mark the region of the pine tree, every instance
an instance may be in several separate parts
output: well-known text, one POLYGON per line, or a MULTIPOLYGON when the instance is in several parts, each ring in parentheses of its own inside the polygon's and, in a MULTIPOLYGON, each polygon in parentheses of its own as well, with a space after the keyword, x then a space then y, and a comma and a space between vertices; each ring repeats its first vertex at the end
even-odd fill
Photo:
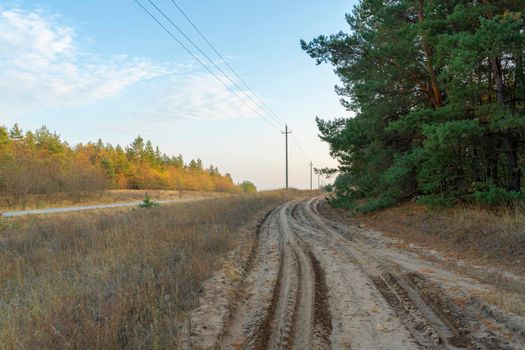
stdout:
POLYGON ((127 147, 126 148, 126 153, 130 159, 141 159, 144 152, 144 148, 145 146, 143 138, 139 136, 137 136, 133 142, 127 147))
POLYGON ((20 129, 19 125, 16 123, 15 123, 9 132, 9 137, 14 141, 21 141, 23 138, 24 137, 22 129, 20 129))
POLYGON ((416 195, 426 203, 448 204, 476 198, 496 187, 513 194, 522 191, 524 167, 525 103, 523 57, 525 45, 523 1, 445 1, 405 0, 389 2, 373 0, 362 0, 346 18, 351 32, 318 37, 308 43, 302 41, 301 46, 318 64, 331 63, 343 84, 335 89, 347 110, 355 112, 355 117, 327 121, 317 119, 322 139, 329 143, 331 155, 339 161, 339 177, 336 182, 334 204, 353 205, 354 199, 366 197, 371 200, 364 210, 379 208, 416 195))

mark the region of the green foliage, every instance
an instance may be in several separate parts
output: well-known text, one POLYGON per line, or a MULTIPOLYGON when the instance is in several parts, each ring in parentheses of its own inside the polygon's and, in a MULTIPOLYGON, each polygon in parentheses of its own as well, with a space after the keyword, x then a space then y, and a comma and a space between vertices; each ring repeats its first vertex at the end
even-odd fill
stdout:
POLYGON ((21 130, 17 123, 15 123, 9 132, 9 136, 12 140, 16 140, 17 141, 22 140, 24 136, 23 133, 22 128, 21 130))
POLYGON ((328 184, 324 186, 323 189, 326 192, 333 192, 334 188, 335 187, 331 184, 328 184))
POLYGON ((335 88, 345 108, 354 112, 355 116, 327 121, 316 118, 321 139, 329 144, 331 156, 339 161, 339 176, 334 185, 333 206, 354 207, 357 199, 370 198, 369 203, 357 208, 363 211, 375 210, 411 197, 417 197, 420 202, 435 206, 448 206, 458 202, 478 199, 495 205, 515 198, 500 191, 522 195, 525 169, 525 75, 523 60, 525 55, 525 18, 523 2, 513 0, 498 2, 445 0, 416 2, 411 0, 390 1, 362 0, 347 17, 350 32, 314 38, 311 42, 301 41, 301 47, 318 63, 332 64, 342 84, 335 88))
POLYGON ((336 207, 348 209, 354 209, 356 205, 354 200, 350 198, 334 195, 336 196, 332 195, 327 197, 327 200, 330 205, 336 207))
POLYGON ((447 193, 459 199, 465 192, 469 192, 470 181, 481 171, 477 154, 479 154, 476 144, 482 135, 482 131, 477 120, 463 120, 461 121, 450 121, 445 123, 425 125, 423 133, 426 137, 423 146, 422 161, 418 171, 419 188, 425 194, 440 194, 447 193))
POLYGON ((5 146, 9 141, 9 135, 6 128, 4 126, 0 125, 0 146, 5 146))
POLYGON ((144 201, 139 204, 139 207, 144 208, 151 208, 159 206, 159 203, 151 199, 147 193, 146 192, 145 198, 142 200, 144 201))
POLYGON ((438 208, 446 208, 451 207, 458 202, 456 200, 454 197, 449 196, 445 197, 441 197, 434 195, 425 195, 417 198, 417 202, 431 207, 438 208))
POLYGON ((190 169, 197 170, 203 170, 203 163, 201 159, 194 160, 192 159, 188 165, 190 169))
POLYGON ((490 186, 486 192, 482 192, 478 191, 473 194, 473 199, 478 203, 483 204, 496 205, 509 204, 520 201, 525 201, 525 193, 521 192, 516 192, 508 191, 504 189, 493 186, 490 186))
POLYGON ((361 206, 357 207, 357 210, 362 213, 367 213, 375 211, 386 208, 392 205, 396 202, 393 198, 386 196, 385 196, 378 199, 372 199, 368 201, 367 202, 367 203, 361 206))
POLYGON ((257 188, 256 187, 252 182, 248 181, 243 181, 241 185, 241 187, 244 193, 248 194, 249 193, 255 193, 257 192, 257 188))
POLYGON ((328 198, 329 203, 334 206, 350 209, 355 207, 355 200, 361 197, 361 194, 353 189, 352 184, 353 182, 352 175, 348 173, 344 173, 336 177, 333 187, 333 195, 328 198))

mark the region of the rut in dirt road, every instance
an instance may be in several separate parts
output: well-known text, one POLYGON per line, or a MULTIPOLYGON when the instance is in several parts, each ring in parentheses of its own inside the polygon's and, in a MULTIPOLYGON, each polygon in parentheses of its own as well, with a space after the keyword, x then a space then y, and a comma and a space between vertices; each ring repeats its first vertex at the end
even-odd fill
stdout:
MULTIPOLYGON (((343 225, 322 215, 319 210, 320 198, 288 202, 278 207, 268 216, 260 230, 253 265, 245 281, 244 299, 237 304, 217 348, 224 349, 455 349, 518 349, 500 335, 485 329, 486 320, 479 320, 480 314, 463 314, 449 298, 420 271, 420 267, 429 265, 409 254, 371 246, 369 242, 360 238, 343 225)), ((440 268, 429 266, 438 272, 440 268)), ((447 279, 452 275, 445 271, 447 279)))
MULTIPOLYGON (((454 340, 457 334, 446 325, 421 299, 412 289, 408 289, 407 283, 399 276, 395 277, 387 263, 382 264, 374 257, 365 253, 354 244, 339 235, 333 224, 321 216, 317 210, 317 198, 304 203, 303 219, 316 226, 327 235, 321 239, 332 240, 333 246, 345 259, 358 267, 365 284, 371 285, 366 279, 370 281, 373 287, 367 292, 376 298, 378 290, 384 300, 376 300, 375 303, 386 302, 387 306, 383 304, 383 311, 389 313, 394 312, 398 320, 403 326, 399 331, 406 336, 405 329, 411 335, 405 339, 394 339, 411 345, 428 349, 455 349, 454 340)), ((388 344, 376 344, 380 348, 388 348, 388 344)), ((366 344, 359 342, 358 346, 366 348, 366 344)), ((370 329, 371 334, 377 331, 370 329)), ((379 337, 385 336, 378 333, 379 337)))
POLYGON ((312 262, 307 249, 302 242, 297 239, 290 228, 288 221, 289 206, 285 206, 279 213, 279 225, 281 233, 282 251, 284 264, 277 291, 276 305, 271 326, 269 348, 279 348, 291 346, 300 349, 311 348, 314 297, 315 293, 315 277, 312 262))
POLYGON ((256 260, 261 260, 255 266, 249 277, 258 288, 250 289, 248 298, 239 306, 225 335, 221 341, 221 348, 266 349, 329 349, 328 336, 331 325, 325 302, 327 290, 320 266, 306 244, 300 239, 297 233, 290 225, 290 213, 293 209, 293 203, 288 203, 274 210, 260 234, 260 240, 258 250, 267 251, 270 246, 271 254, 262 257, 258 251, 256 260), (264 278, 273 287, 270 294, 268 288, 259 289, 264 278), (270 266, 277 272, 267 276, 270 266))

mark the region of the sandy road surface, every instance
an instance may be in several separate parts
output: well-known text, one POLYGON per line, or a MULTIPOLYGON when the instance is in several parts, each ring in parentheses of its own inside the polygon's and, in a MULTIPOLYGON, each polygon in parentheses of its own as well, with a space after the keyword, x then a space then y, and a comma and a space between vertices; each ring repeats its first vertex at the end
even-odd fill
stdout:
MULTIPOLYGON (((0 217, 16 217, 29 215, 33 215, 56 214, 61 213, 81 211, 103 209, 115 208, 124 207, 136 207, 143 202, 135 201, 134 202, 114 203, 68 207, 53 208, 35 209, 31 210, 9 211, 0 213, 0 217)), ((205 197, 200 198, 177 199, 169 200, 155 200, 156 203, 161 204, 178 203, 194 201, 206 199, 209 199, 205 197)))
MULTIPOLYGON (((346 225, 321 213, 322 197, 285 203, 270 213, 260 228, 252 264, 243 283, 242 298, 231 308, 232 313, 220 336, 211 348, 230 349, 525 349, 525 318, 498 310, 475 296, 481 291, 493 290, 494 287, 453 271, 418 254, 401 249, 375 231, 346 225)), ((199 349, 198 334, 194 334, 195 338, 194 347, 199 349)), ((525 282, 516 276, 516 284, 525 282)))

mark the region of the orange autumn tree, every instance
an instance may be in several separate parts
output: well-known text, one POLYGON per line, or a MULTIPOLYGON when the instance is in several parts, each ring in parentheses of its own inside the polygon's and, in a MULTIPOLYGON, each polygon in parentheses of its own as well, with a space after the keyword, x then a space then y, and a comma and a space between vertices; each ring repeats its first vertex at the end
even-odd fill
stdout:
POLYGON ((222 175, 217 168, 211 165, 206 170, 201 159, 193 160, 186 164, 181 155, 171 156, 161 152, 158 147, 154 147, 150 141, 146 141, 139 136, 125 148, 104 143, 100 140, 72 147, 56 134, 43 127, 33 132, 29 131, 24 133, 16 124, 10 129, 0 125, 0 193, 10 205, 23 204, 29 195, 38 195, 44 197, 50 197, 57 194, 66 194, 79 201, 83 195, 106 189, 149 189, 209 191, 226 192, 242 192, 241 188, 233 182, 229 174, 222 175))

